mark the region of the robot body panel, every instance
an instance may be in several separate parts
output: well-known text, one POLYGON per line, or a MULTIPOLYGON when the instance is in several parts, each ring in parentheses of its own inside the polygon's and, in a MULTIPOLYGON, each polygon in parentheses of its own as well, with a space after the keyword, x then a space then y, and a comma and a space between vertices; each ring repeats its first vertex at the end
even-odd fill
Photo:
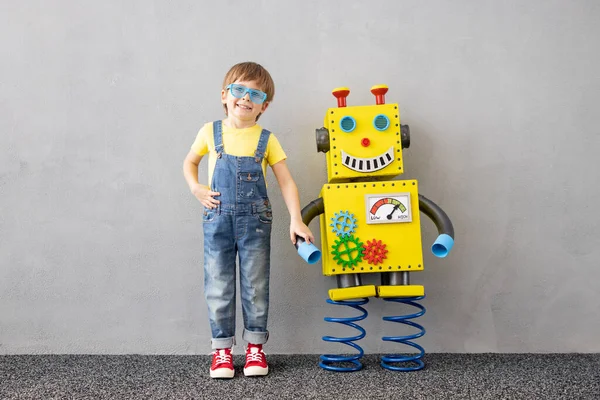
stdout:
POLYGON ((362 182, 331 184, 323 186, 321 193, 325 211, 321 216, 321 228, 322 248, 327 249, 322 256, 323 274, 327 276, 342 274, 406 271, 419 271, 423 269, 423 258, 421 236, 418 189, 417 180, 404 181, 362 182), (345 235, 357 240, 343 242, 340 238, 345 235))

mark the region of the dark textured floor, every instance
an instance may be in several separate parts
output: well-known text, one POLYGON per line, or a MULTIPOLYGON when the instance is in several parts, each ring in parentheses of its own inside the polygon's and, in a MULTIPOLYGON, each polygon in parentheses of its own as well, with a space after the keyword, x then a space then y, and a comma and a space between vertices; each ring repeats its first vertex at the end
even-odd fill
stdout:
POLYGON ((325 371, 318 367, 318 355, 269 355, 271 373, 265 378, 247 378, 242 375, 242 356, 235 356, 236 376, 230 380, 211 380, 208 375, 210 356, 163 356, 29 355, 0 356, 0 399, 289 399, 568 399, 600 399, 600 354, 426 354, 426 368, 420 371, 407 373, 386 371, 380 367, 378 355, 367 355, 362 360, 365 366, 362 371, 350 373, 336 373, 325 371))

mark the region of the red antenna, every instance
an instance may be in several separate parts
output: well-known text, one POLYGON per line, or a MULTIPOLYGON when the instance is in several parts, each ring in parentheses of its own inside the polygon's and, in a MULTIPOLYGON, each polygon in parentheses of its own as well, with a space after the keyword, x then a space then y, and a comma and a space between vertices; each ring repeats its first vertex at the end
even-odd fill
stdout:
POLYGON ((371 88, 371 93, 375 95, 376 99, 376 104, 379 105, 385 104, 385 95, 388 91, 388 86, 386 85, 376 85, 371 88))
POLYGON ((332 90, 332 94, 337 98, 338 107, 346 107, 346 97, 349 95, 350 91, 347 87, 339 87, 332 90))

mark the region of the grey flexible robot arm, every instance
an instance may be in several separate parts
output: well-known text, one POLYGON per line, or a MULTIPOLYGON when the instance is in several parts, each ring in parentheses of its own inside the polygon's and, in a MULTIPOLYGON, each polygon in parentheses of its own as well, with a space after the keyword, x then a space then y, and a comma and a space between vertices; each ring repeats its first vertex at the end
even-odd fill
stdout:
POLYGON ((450 251, 454 243, 454 229, 452 223, 447 215, 439 206, 429 199, 422 195, 419 195, 419 204, 420 210, 434 222, 438 230, 439 235, 438 237, 432 246, 432 253, 436 256, 442 258, 446 256, 450 251))

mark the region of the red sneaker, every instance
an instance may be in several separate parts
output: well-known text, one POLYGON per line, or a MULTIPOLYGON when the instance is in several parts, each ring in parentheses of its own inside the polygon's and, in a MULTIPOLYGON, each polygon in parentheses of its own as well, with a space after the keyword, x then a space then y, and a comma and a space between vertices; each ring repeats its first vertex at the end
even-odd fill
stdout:
POLYGON ((232 356, 231 349, 217 349, 212 354, 212 364, 210 370, 210 374, 211 378, 234 378, 234 369, 232 356))
POLYGON ((269 370, 268 367, 265 354, 262 349, 262 344, 249 344, 246 350, 246 361, 244 369, 244 376, 262 376, 267 375, 269 370))

